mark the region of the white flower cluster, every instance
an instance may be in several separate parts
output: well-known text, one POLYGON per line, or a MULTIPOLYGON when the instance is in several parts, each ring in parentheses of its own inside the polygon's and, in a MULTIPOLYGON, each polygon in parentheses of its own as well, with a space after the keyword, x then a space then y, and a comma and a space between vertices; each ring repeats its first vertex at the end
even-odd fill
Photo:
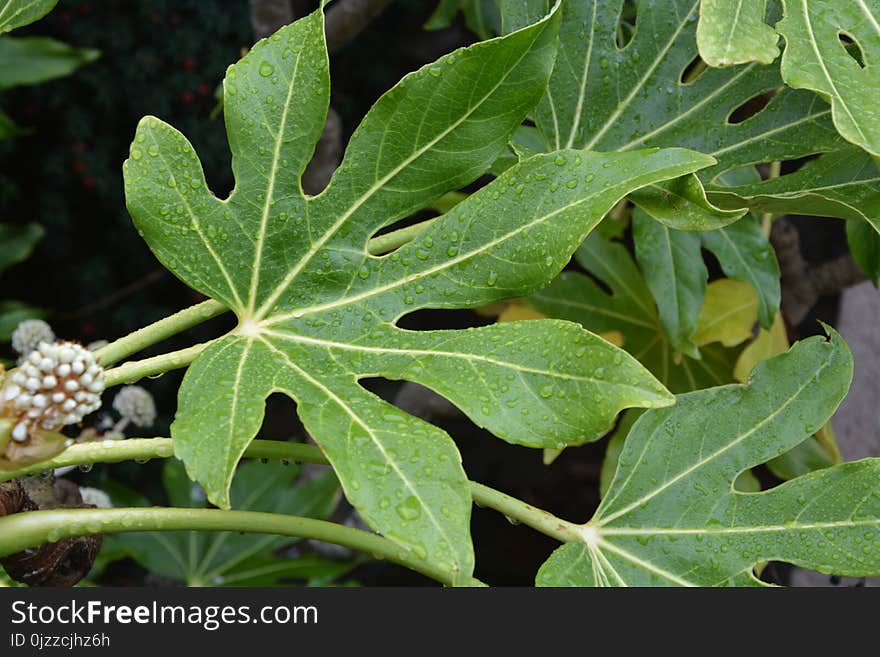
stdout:
POLYGON ((24 356, 36 349, 41 342, 53 343, 56 339, 53 331, 50 325, 42 320, 36 319, 21 321, 12 334, 11 339, 12 346, 15 351, 24 356))
POLYGON ((113 401, 113 407, 123 419, 131 422, 138 427, 145 428, 153 425, 156 418, 157 412, 154 400, 151 394, 141 386, 131 385, 122 388, 116 395, 113 401))
POLYGON ((92 353, 82 346, 72 342, 41 343, 26 356, 3 391, 4 414, 18 416, 20 420, 13 429, 12 438, 19 442, 26 441, 33 429, 57 430, 66 425, 78 423, 87 415, 101 407, 100 396, 104 389, 104 372, 92 353))

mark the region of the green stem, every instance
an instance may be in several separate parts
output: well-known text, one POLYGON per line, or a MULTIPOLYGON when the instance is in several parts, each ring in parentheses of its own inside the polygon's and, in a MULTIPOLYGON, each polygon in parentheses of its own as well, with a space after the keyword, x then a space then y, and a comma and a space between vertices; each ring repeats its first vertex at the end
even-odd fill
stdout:
POLYGON ((403 228, 372 238, 368 243, 368 252, 372 255, 380 255, 391 251, 411 241, 417 237, 431 224, 438 218, 435 217, 407 227, 403 228))
MULTIPOLYGON (((762 214, 761 223, 762 232, 769 238, 770 233, 774 216, 773 212, 767 212, 762 214)), ((781 173, 781 161, 770 162, 767 180, 770 180, 779 177, 781 173)))
MULTIPOLYGON (((70 447, 51 459, 12 471, 0 471, 0 483, 16 478, 64 467, 128 461, 144 461, 156 458, 173 458, 173 441, 169 438, 131 438, 124 440, 112 440, 85 442, 70 447)), ((312 445, 291 442, 255 440, 246 448, 244 458, 265 458, 326 465, 330 464, 319 448, 312 445)))
POLYGON ((484 485, 471 481, 469 483, 473 499, 478 505, 491 508, 504 514, 507 518, 517 521, 564 543, 583 539, 577 525, 563 520, 541 509, 533 507, 518 499, 484 485))
MULTIPOLYGON (((61 467, 85 465, 104 462, 113 463, 129 460, 147 460, 155 458, 169 458, 173 456, 172 440, 167 438, 131 438, 119 441, 100 441, 83 443, 72 446, 54 458, 13 471, 0 471, 0 482, 61 467)), ((507 517, 563 542, 581 540, 581 535, 576 524, 565 521, 545 511, 531 506, 520 500, 476 482, 469 482, 472 496, 477 504, 499 511, 507 517)), ((254 440, 247 446, 244 458, 266 458, 329 465, 329 461, 317 446, 293 442, 254 440)))
POLYGON ((229 310, 224 305, 214 300, 210 299, 185 309, 134 332, 103 347, 95 352, 101 364, 107 367, 145 348, 219 315, 229 310))
POLYGON ((64 509, 18 513, 0 518, 0 556, 10 555, 42 544, 76 536, 143 531, 230 531, 279 535, 325 541, 367 553, 379 558, 394 562, 448 585, 480 585, 477 580, 471 579, 465 582, 456 581, 453 573, 420 558, 387 539, 369 532, 326 521, 279 514, 245 511, 228 511, 215 509, 149 508, 140 507, 109 509, 64 509))
POLYGON ((186 367, 205 349, 212 343, 210 341, 192 346, 188 348, 137 361, 126 362, 120 366, 105 371, 105 387, 108 388, 125 383, 132 383, 146 377, 163 373, 175 369, 186 367))

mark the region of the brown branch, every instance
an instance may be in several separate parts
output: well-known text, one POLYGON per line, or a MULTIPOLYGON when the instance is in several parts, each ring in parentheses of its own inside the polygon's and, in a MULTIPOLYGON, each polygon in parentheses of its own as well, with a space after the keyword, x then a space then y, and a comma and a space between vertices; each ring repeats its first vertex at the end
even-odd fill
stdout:
POLYGON ((331 4, 326 13, 326 34, 328 51, 333 53, 346 45, 365 29, 368 24, 377 17, 390 5, 392 0, 339 0, 331 4))
POLYGON ((272 34, 280 28, 294 20, 293 8, 289 0, 250 0, 250 16, 252 28, 257 41, 272 34))
MULTIPOLYGON (((325 28, 328 51, 332 53, 347 45, 390 5, 392 0, 337 0, 325 11, 325 28)), ((302 14, 301 2, 292 3, 291 0, 250 0, 250 14, 252 29, 257 40, 267 37, 302 14)))
POLYGON ((776 220, 773 225, 770 238, 780 266, 782 291, 782 305, 788 318, 793 326, 799 324, 810 310, 822 296, 835 294, 867 279, 849 253, 818 265, 810 266, 802 255, 797 229, 784 217, 776 220))

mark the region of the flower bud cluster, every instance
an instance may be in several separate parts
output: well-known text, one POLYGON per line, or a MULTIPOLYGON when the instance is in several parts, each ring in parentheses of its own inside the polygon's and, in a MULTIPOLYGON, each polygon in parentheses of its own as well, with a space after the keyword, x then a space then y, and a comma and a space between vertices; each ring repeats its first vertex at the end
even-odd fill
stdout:
POLYGON ((2 390, 3 415, 15 417, 19 419, 12 432, 13 441, 25 442, 35 429, 55 431, 66 425, 79 423, 84 417, 101 406, 100 396, 104 389, 104 372, 93 353, 77 343, 69 342, 50 342, 39 342, 35 349, 25 356, 2 390))

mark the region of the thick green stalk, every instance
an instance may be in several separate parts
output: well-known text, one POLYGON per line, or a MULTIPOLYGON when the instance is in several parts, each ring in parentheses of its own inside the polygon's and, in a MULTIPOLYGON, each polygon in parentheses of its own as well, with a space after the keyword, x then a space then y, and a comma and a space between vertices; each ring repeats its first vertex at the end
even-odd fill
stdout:
POLYGON ((161 374, 168 371, 185 367, 192 363, 199 354, 212 343, 211 342, 201 343, 188 348, 137 361, 130 361, 111 369, 105 371, 105 387, 108 388, 125 383, 132 383, 146 377, 161 374))
POLYGON ((49 542, 56 542, 65 538, 94 534, 108 534, 138 531, 230 531, 279 535, 325 541, 370 554, 377 558, 394 562, 448 585, 480 585, 479 581, 472 579, 465 582, 456 582, 452 573, 420 558, 387 539, 372 533, 325 521, 280 514, 212 509, 146 508, 110 509, 64 509, 18 513, 0 518, 0 556, 5 556, 49 542))
POLYGON ((214 300, 210 299, 203 302, 187 308, 132 333, 109 344, 95 352, 101 364, 106 367, 115 363, 154 344, 219 315, 229 310, 224 305, 214 300))
MULTIPOLYGON (((131 438, 124 440, 111 440, 87 442, 73 445, 53 458, 12 471, 0 471, 0 482, 63 467, 87 465, 98 463, 115 463, 132 460, 137 461, 145 461, 157 458, 173 458, 173 441, 169 438, 131 438)), ((246 448, 244 458, 262 458, 328 465, 328 461, 319 448, 307 444, 277 441, 255 440, 246 448)))
POLYGON ((526 525, 563 543, 568 542, 582 540, 582 535, 577 525, 563 520, 541 509, 533 507, 518 499, 496 490, 475 482, 469 482, 472 496, 475 503, 481 506, 491 508, 504 514, 507 518, 526 525))
MULTIPOLYGON (((147 460, 155 458, 169 458, 173 456, 172 440, 167 438, 133 438, 120 441, 99 441, 74 445, 52 459, 11 471, 0 471, 0 482, 61 467, 88 465, 104 462, 113 463, 128 460, 147 460)), ((577 525, 561 519, 545 511, 531 506, 520 500, 478 483, 469 482, 473 499, 477 504, 499 511, 507 517, 563 542, 580 540, 581 536, 577 525)), ((267 458, 330 465, 318 446, 292 442, 254 440, 248 446, 244 454, 244 458, 267 458)))

